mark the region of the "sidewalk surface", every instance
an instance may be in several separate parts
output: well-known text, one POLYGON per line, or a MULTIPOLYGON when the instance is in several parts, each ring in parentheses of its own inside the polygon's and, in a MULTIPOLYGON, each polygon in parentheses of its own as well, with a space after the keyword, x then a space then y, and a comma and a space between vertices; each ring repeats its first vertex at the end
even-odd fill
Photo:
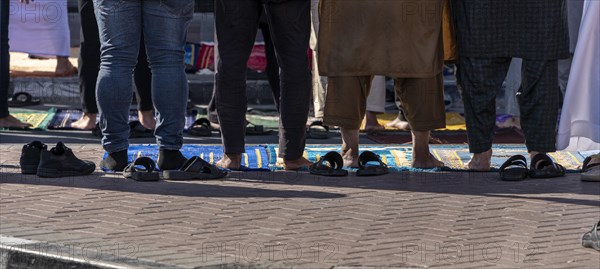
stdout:
MULTIPOLYGON (((580 246, 580 238, 600 217, 600 184, 579 182, 579 174, 571 174, 563 178, 535 180, 511 183, 499 181, 497 173, 397 173, 381 177, 361 178, 352 175, 346 178, 330 178, 316 177, 306 173, 233 173, 229 179, 216 181, 168 182, 141 183, 98 172, 88 177, 49 179, 21 175, 17 166, 22 144, 0 144, 0 235, 111 254, 139 262, 140 266, 147 262, 155 262, 169 267, 188 268, 222 264, 258 264, 265 267, 330 268, 334 266, 395 267, 494 268, 599 268, 600 253, 580 246)), ((98 144, 70 144, 78 156, 98 163, 103 152, 98 144)), ((54 249, 41 249, 53 253, 54 249)))

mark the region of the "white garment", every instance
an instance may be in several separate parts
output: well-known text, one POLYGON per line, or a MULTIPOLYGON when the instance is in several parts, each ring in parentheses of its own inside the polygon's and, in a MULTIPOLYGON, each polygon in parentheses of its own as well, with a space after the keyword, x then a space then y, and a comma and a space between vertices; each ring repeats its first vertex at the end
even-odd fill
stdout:
POLYGON ((67 0, 36 0, 28 4, 23 4, 18 0, 10 0, 9 31, 9 41, 10 51, 17 52, 23 52, 37 55, 58 56, 70 56, 70 34, 68 22, 67 4, 67 0))
POLYGON ((560 122, 557 139, 557 149, 575 151, 600 150, 600 1, 588 0, 585 3, 576 50, 575 51, 560 122))
POLYGON ((373 81, 372 79, 370 91, 367 99, 367 103, 366 110, 371 112, 384 113, 385 111, 385 105, 386 83, 385 76, 374 76, 373 81))
POLYGON ((510 65, 505 81, 505 94, 504 96, 506 104, 505 113, 512 116, 520 116, 519 104, 517 100, 516 95, 518 91, 521 86, 521 75, 522 59, 518 58, 513 58, 510 65))

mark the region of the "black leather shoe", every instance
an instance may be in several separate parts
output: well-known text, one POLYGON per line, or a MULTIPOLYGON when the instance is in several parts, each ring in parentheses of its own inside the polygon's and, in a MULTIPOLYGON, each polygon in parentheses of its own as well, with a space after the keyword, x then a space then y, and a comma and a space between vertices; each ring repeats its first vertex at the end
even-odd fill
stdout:
POLYGON ((20 165, 22 174, 37 174, 37 169, 40 162, 40 157, 41 151, 47 151, 47 146, 43 143, 39 141, 33 141, 28 144, 24 145, 22 149, 22 153, 20 157, 20 165))
POLYGON ((88 175, 94 172, 95 168, 95 164, 92 162, 79 159, 74 155, 71 149, 65 146, 62 142, 58 142, 56 146, 49 151, 45 150, 41 151, 40 158, 40 162, 37 171, 37 175, 41 177, 50 177, 54 178, 56 177, 79 176, 88 175))

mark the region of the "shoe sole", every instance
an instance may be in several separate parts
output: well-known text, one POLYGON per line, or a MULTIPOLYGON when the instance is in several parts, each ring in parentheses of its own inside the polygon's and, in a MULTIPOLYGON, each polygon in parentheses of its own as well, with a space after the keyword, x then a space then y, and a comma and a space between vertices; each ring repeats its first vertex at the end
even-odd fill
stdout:
POLYGON ((96 167, 93 167, 83 172, 75 171, 62 171, 54 169, 42 168, 38 168, 37 170, 37 174, 39 177, 52 178, 64 177, 81 176, 89 175, 94 172, 95 168, 96 167))

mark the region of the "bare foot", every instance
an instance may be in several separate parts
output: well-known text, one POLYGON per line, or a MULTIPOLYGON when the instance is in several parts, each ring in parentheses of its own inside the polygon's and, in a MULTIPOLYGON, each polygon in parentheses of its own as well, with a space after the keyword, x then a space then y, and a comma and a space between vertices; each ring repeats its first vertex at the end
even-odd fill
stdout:
POLYGON ((386 128, 381 125, 380 125, 377 118, 377 114, 382 114, 380 113, 371 111, 367 111, 365 115, 365 131, 370 134, 375 133, 376 133, 385 129, 386 128))
POLYGON ((0 128, 25 128, 32 127, 32 125, 28 123, 24 123, 19 120, 13 116, 11 115, 9 115, 3 118, 0 118, 0 128))
POLYGON ((154 116, 153 110, 149 110, 147 111, 138 111, 138 116, 139 120, 143 127, 150 130, 154 130, 156 127, 156 120, 154 116))
POLYGON ((359 167, 358 161, 359 159, 358 151, 355 152, 343 145, 342 148, 342 154, 344 167, 357 168, 359 167))
POLYGON ((75 129, 84 130, 91 130, 95 127, 96 123, 96 114, 84 113, 80 119, 72 123, 71 122, 71 127, 75 129))
POLYGON ((466 167, 468 170, 477 171, 489 171, 491 167, 491 163, 492 149, 489 150, 481 153, 474 154, 471 160, 467 163, 466 167))
POLYGON ((284 160, 283 163, 283 168, 286 170, 296 171, 301 169, 303 168, 307 168, 311 165, 314 164, 303 157, 300 158, 295 160, 284 160))
POLYGON ((400 130, 409 131, 410 129, 409 123, 407 121, 403 121, 398 118, 395 119, 395 120, 385 125, 388 127, 394 128, 400 130))
POLYGON ((236 153, 238 154, 224 154, 223 158, 216 163, 216 166, 221 168, 233 170, 240 170, 242 157, 242 154, 236 153))
POLYGON ((442 167, 444 166, 444 163, 438 160, 430 153, 424 158, 417 158, 415 157, 412 161, 412 168, 428 169, 442 167))
POLYGON ((55 75, 59 77, 63 77, 72 76, 76 74, 77 70, 72 64, 69 60, 68 57, 61 56, 57 56, 57 64, 55 70, 55 75))

